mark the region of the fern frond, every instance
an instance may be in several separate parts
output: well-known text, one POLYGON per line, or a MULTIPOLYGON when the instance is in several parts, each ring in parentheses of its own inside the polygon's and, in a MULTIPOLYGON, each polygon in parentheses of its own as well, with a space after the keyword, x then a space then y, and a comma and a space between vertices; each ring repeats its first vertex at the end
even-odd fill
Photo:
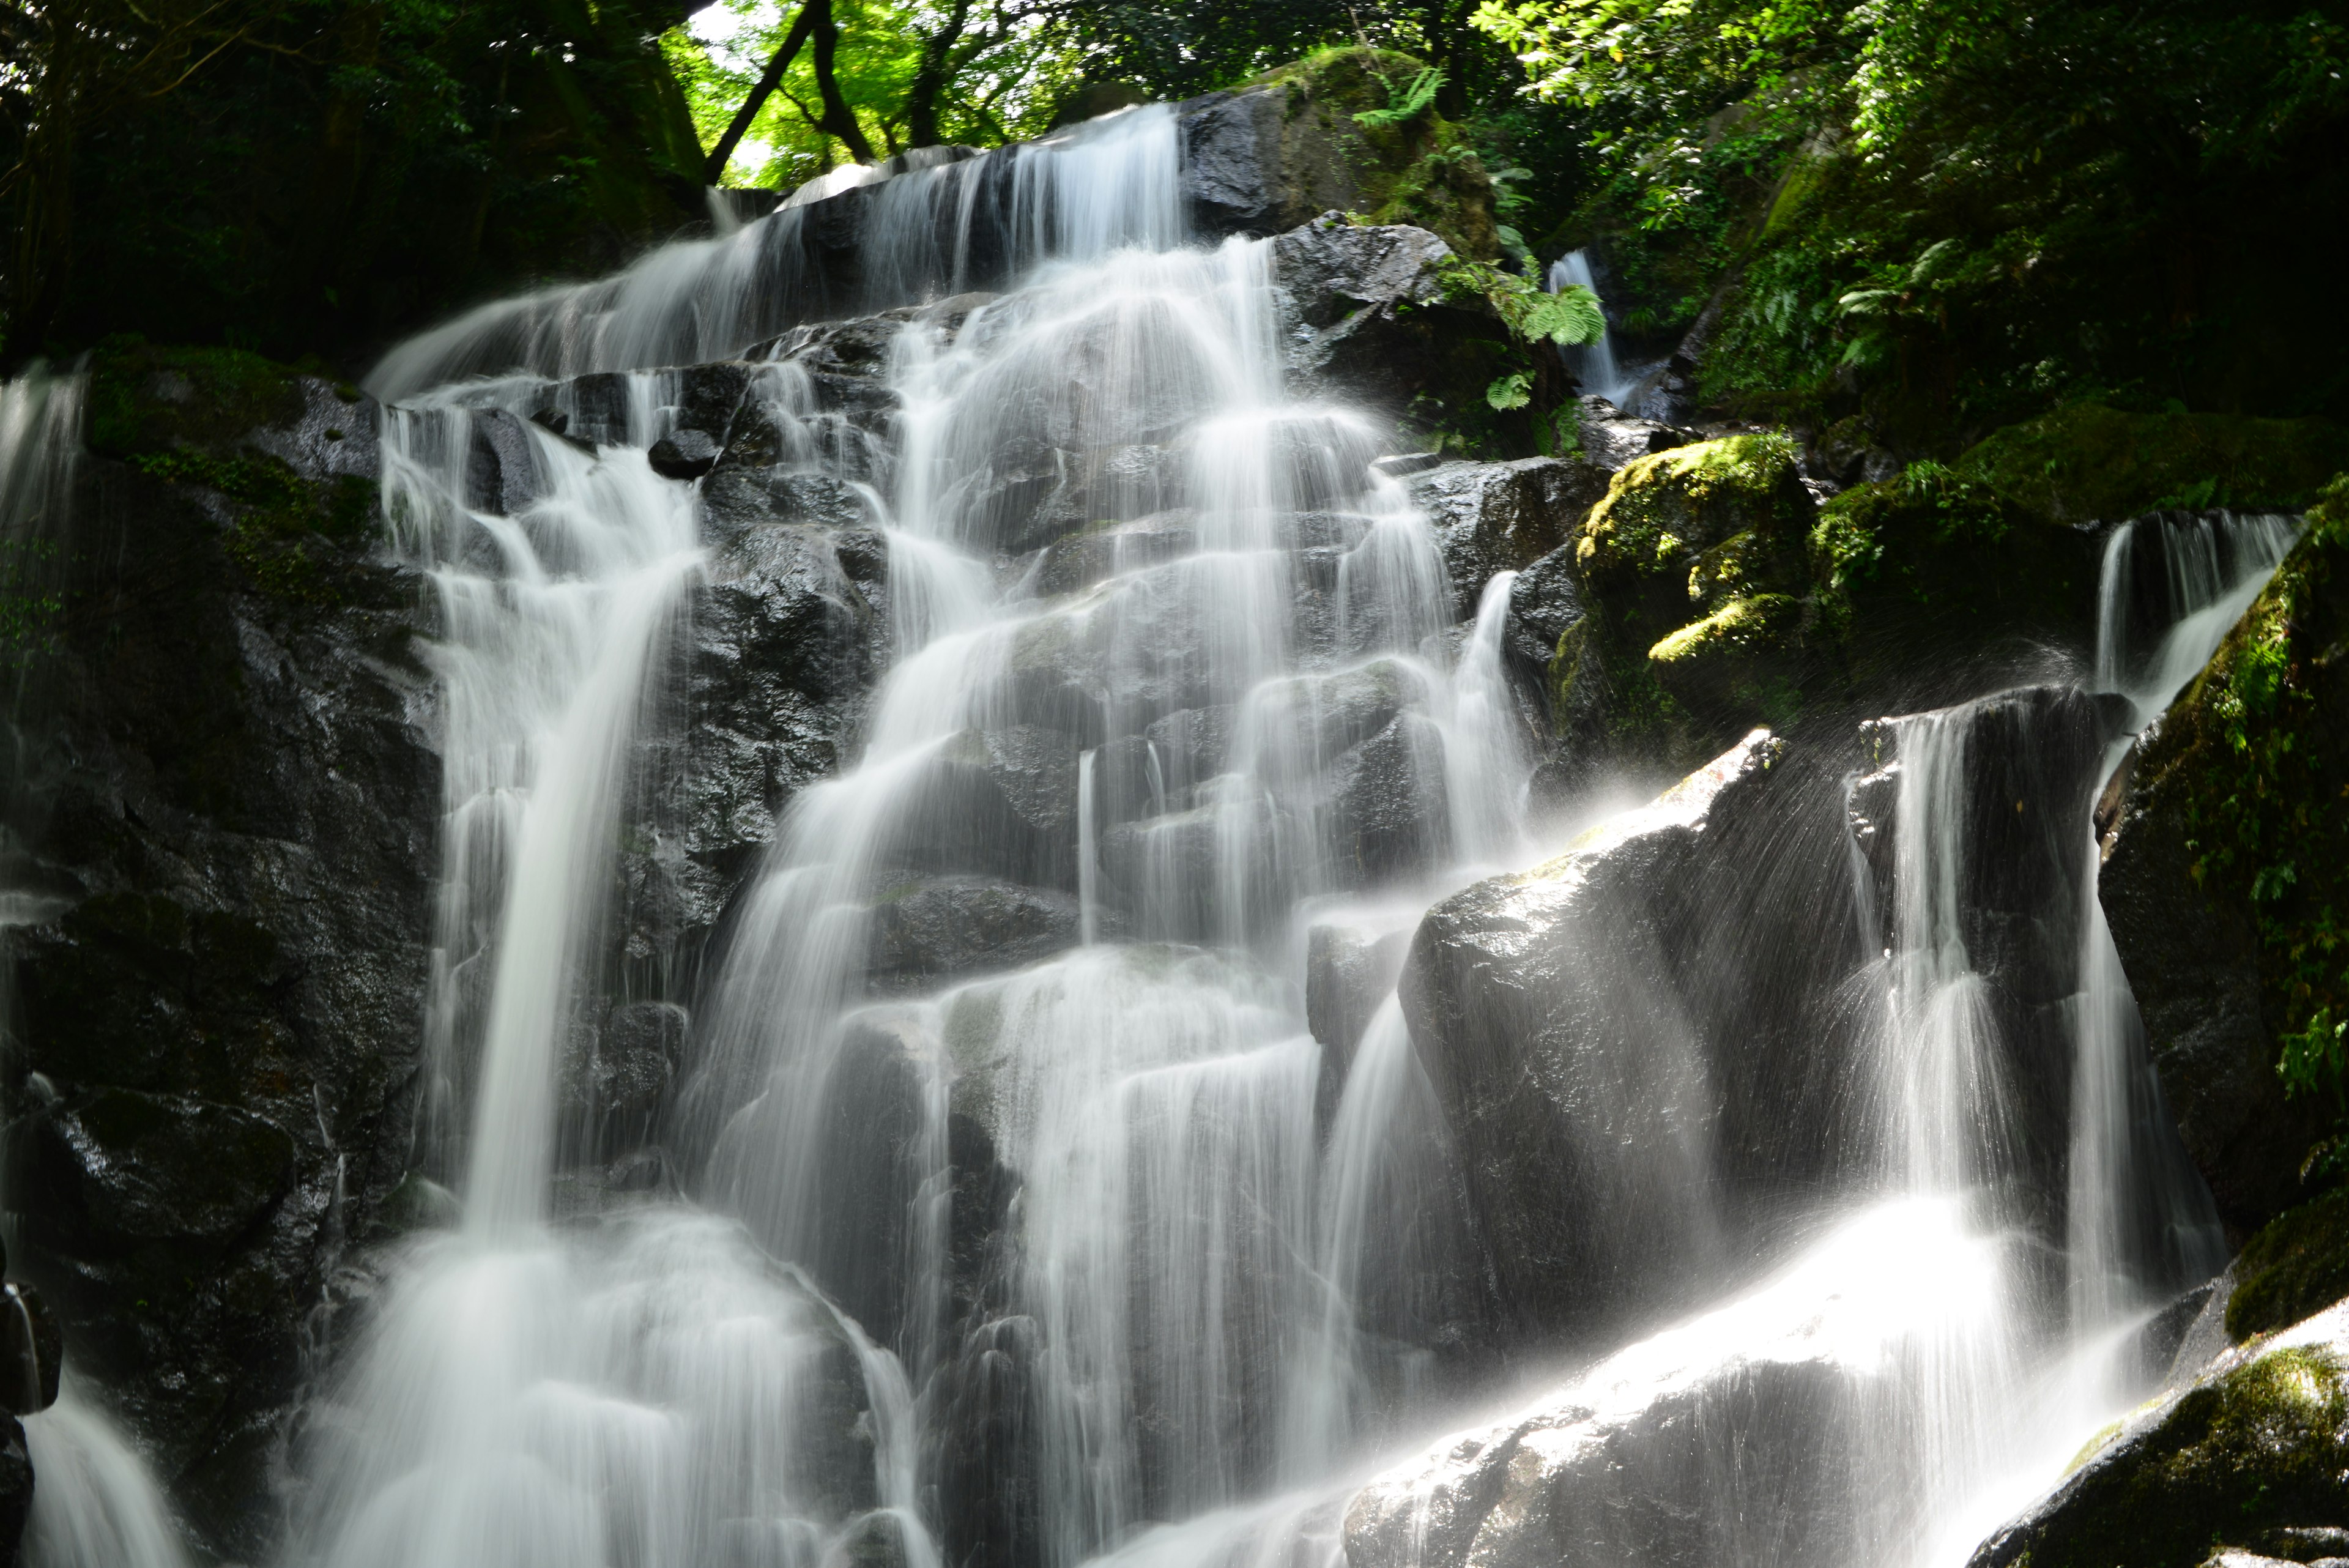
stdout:
POLYGON ((1419 70, 1399 94, 1391 84, 1389 89, 1390 102, 1388 108, 1360 112, 1353 117, 1359 125, 1375 128, 1398 126, 1414 119, 1427 109, 1448 78, 1441 67, 1428 67, 1419 70))

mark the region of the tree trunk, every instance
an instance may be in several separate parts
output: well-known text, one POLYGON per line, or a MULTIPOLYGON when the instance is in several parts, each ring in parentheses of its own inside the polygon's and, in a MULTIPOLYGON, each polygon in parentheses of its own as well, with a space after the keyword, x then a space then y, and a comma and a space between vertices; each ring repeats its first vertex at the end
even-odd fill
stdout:
POLYGON ((947 18, 926 42, 923 57, 908 90, 905 115, 910 148, 938 145, 937 103, 950 74, 952 51, 967 26, 970 0, 957 0, 947 18))
POLYGON ((813 29, 815 74, 823 110, 819 128, 843 143, 857 162, 869 165, 876 161, 871 146, 840 92, 833 66, 838 35, 830 0, 809 0, 809 10, 815 13, 813 29))
POLYGON ((705 184, 718 186, 735 150, 765 103, 778 85, 814 26, 819 6, 829 20, 829 0, 807 0, 757 84, 711 151, 705 165, 705 184))

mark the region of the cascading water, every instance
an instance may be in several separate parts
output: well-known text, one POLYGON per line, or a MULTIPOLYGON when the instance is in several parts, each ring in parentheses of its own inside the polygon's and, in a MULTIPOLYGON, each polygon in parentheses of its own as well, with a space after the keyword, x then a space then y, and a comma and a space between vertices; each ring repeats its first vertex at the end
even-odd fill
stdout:
MULTIPOLYGON (((889 431, 843 444, 795 363, 760 370, 748 395, 776 433, 778 468, 851 485, 888 543, 891 670, 871 704, 856 767, 797 796, 732 928, 701 1019, 676 1142, 717 1214, 663 1201, 551 1227, 560 1072, 595 974, 623 774, 687 590, 699 570, 694 490, 647 467, 681 392, 647 362, 729 353, 776 326, 771 254, 793 212, 570 295, 492 308, 387 360, 386 496, 399 546, 438 589, 449 822, 431 1023, 429 1164, 462 1193, 465 1229, 413 1248, 344 1381, 311 1423, 295 1558, 337 1563, 807 1561, 885 1532, 914 1568, 931 1558, 940 1472, 969 1456, 921 1454, 918 1428, 969 1340, 1025 1338, 1035 1355, 1036 1551, 1071 1565, 1149 1521, 1226 1505, 1343 1447, 1353 1413, 1281 1390, 1298 1340, 1342 1341, 1315 1256, 1353 1250, 1342 1290, 1363 1289, 1364 1204, 1323 1197, 1315 1122, 1319 1054, 1273 960, 1298 900, 1508 848, 1526 774, 1498 672, 1501 592, 1458 659, 1444 644, 1450 593, 1426 524, 1369 467, 1377 431, 1348 410, 1292 405, 1281 392, 1266 244, 1184 250, 1172 119, 1149 109, 1040 148, 945 165, 871 186, 864 271, 895 298, 949 289, 990 248, 1030 273, 1025 289, 956 317, 914 316, 888 347, 889 431), (1025 973, 876 1009, 863 1000, 874 899, 940 868, 1085 889, 1089 942, 1025 973), (950 1102, 980 1118, 1019 1192, 1017 1227, 990 1265, 1004 1311, 950 1321, 944 1211, 950 1102), (1019 504, 989 477, 1035 441, 1099 455, 1095 505, 1120 526, 1073 536, 999 590, 991 561, 1019 547, 1019 504), (473 364, 519 362, 540 373, 625 369, 626 418, 574 408, 536 375, 419 389, 473 364), (1015 767, 1081 806, 1009 844, 971 821, 1015 767), (845 1384, 870 1409, 871 1474, 842 1475, 826 1402, 845 1384), (507 444, 502 508, 481 507, 471 456, 491 423, 507 444), (1371 865, 1332 821, 1370 804, 1385 818, 1371 865), (593 454, 543 425, 602 434, 593 454), (1380 770, 1349 795, 1331 773, 1380 770)), ((1345 1158, 1371 1183, 1376 1164, 1359 1128, 1345 1158)))
MULTIPOLYGON (((457 1189, 463 1225, 408 1243, 296 1446, 285 1561, 345 1568, 939 1564, 942 1538, 977 1565, 1335 1563, 1347 1499, 1443 1407, 1450 1334, 1485 1306, 1444 1108, 1393 981, 1427 900, 1529 858, 1529 751, 1503 658, 1513 576, 1494 577, 1462 628, 1432 531, 1375 458, 1378 423, 1284 391, 1270 244, 1185 247, 1172 116, 1145 109, 1027 148, 860 177, 857 292, 841 296, 801 203, 720 239, 659 251, 619 278, 490 307, 395 351, 378 374, 390 544, 434 591, 445 810, 418 1177, 457 1189), (885 547, 885 673, 860 717, 852 765, 794 794, 718 937, 655 1174, 641 1184, 582 1182, 564 1086, 600 1048, 622 844, 701 588, 810 524, 740 514, 651 461, 697 394, 679 365, 745 353, 735 422, 758 424, 761 493, 840 495, 885 547), (1008 894, 1068 915, 1049 955, 1007 972, 883 979, 875 957, 903 902, 1008 894), (918 303, 885 325, 882 417, 844 419, 815 369, 826 316, 918 303), (1304 955, 1338 946, 1365 977, 1341 1007, 1300 983, 1304 955), (1073 493, 1083 509, 1038 523, 1039 496, 1073 493)), ((1862 940, 1858 1174, 1746 1248, 1745 1289, 1636 1344, 1597 1346, 1568 1391, 1586 1422, 1702 1389, 1722 1368, 1796 1365, 1828 1380, 1795 1415, 1821 1480, 1791 1525, 1745 1469, 1723 1470, 1712 1562, 1938 1563, 1957 1553, 2147 1375, 2115 1349, 2156 1305, 2217 1266, 2207 1199, 2166 1128, 2095 894, 2087 816, 2110 716, 2075 692, 2009 695, 1877 728, 1884 771, 1847 785, 1862 940), (2003 947, 2000 918, 2071 899, 2057 957, 2003 947), (2060 1126, 2032 1121, 2030 1081, 2073 1084, 2060 1126), (2023 1006, 2002 962, 2046 982, 2023 1006)), ((2293 536, 2289 520, 2209 518, 2132 524, 2108 554, 2097 675, 2142 724, 2189 679, 2293 536)), ((40 1469, 32 1561, 169 1568, 180 1554, 156 1489, 78 1396, 29 1425, 40 1469)), ((1668 1151, 1615 1150, 1705 1187, 1723 1159, 1696 1130, 1668 1151)), ((1735 1222, 1708 1189, 1628 1225, 1735 1222)), ((1624 1080, 1691 1098, 1711 1087, 1694 1061, 1624 1080)), ((844 535, 808 545, 820 591, 846 581, 844 535)))
MULTIPOLYGON (((1606 399, 1620 406, 1637 390, 1643 378, 1640 374, 1625 375, 1618 364, 1610 332, 1603 328, 1597 341, 1568 349, 1571 368, 1586 392, 1606 399)), ((1547 275, 1547 287, 1555 293, 1578 285, 1597 294, 1595 275, 1587 252, 1577 248, 1552 264, 1547 275)))

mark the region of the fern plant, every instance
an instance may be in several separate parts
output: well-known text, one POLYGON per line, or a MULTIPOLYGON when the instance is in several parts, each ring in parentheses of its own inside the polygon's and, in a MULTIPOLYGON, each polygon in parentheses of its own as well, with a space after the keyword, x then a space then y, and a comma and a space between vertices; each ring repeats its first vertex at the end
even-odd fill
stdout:
POLYGON ((1387 108, 1359 112, 1353 117, 1357 123, 1367 128, 1386 128, 1402 125, 1426 110, 1448 78, 1440 67, 1427 67, 1419 70, 1400 92, 1391 81, 1388 86, 1390 102, 1387 108))

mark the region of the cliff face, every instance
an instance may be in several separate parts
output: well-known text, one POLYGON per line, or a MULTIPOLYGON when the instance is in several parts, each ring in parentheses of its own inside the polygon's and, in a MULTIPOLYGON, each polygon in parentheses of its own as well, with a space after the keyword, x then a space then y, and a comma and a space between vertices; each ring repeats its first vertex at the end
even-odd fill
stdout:
POLYGON ((5 933, 16 985, 16 1044, 8 1064, 8 1204, 23 1217, 27 1267, 60 1310, 75 1363, 113 1392, 208 1534, 234 1549, 257 1550, 267 1510, 266 1466, 304 1373, 303 1349, 347 1241, 366 1231, 406 1164, 439 801, 429 680, 414 642, 430 625, 426 583, 378 558, 372 409, 330 385, 240 358, 123 352, 98 368, 92 455, 81 464, 58 556, 58 614, 27 659, 22 879, 31 919, 5 933))

